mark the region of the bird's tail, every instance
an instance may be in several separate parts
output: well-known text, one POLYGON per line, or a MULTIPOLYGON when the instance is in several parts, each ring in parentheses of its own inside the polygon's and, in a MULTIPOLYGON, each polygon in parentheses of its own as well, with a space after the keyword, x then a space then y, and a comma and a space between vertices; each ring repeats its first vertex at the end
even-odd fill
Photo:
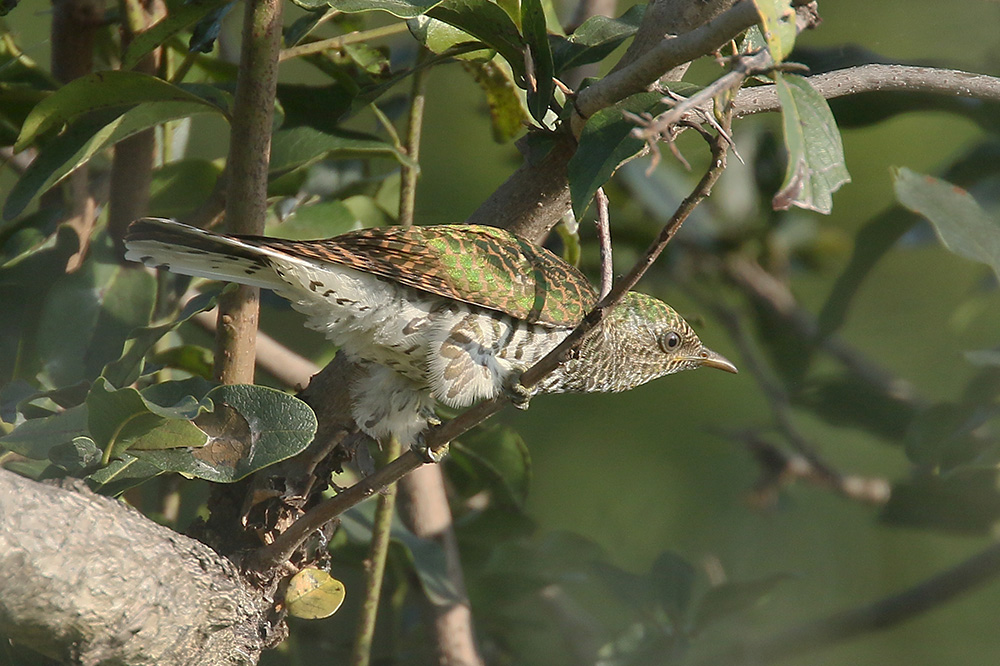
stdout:
POLYGON ((179 274, 213 279, 272 289, 283 286, 284 282, 275 272, 271 258, 289 258, 278 251, 255 243, 254 239, 221 235, 164 218, 142 218, 131 224, 125 237, 126 259, 155 267, 162 267, 179 274))

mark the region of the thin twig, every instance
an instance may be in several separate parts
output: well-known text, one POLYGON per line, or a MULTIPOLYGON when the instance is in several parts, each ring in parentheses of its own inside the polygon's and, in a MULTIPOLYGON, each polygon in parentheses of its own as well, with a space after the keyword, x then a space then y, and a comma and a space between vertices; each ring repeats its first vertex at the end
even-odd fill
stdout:
MULTIPOLYGON (((619 281, 611 290, 561 343, 522 375, 521 383, 529 389, 555 369, 582 340, 584 336, 601 322, 605 311, 620 301, 649 268, 699 203, 707 196, 725 168, 728 143, 718 136, 712 143, 712 157, 711 165, 690 194, 685 198, 654 242, 625 278, 619 281)), ((247 563, 251 568, 265 569, 283 561, 313 532, 329 521, 425 463, 415 452, 410 449, 378 471, 311 509, 271 543, 252 554, 247 563)), ((442 455, 449 442, 496 413, 507 403, 507 398, 499 397, 475 405, 450 421, 429 430, 424 441, 431 454, 442 455)), ((727 112, 725 126, 728 131, 729 117, 727 112)))
POLYGON ((363 43, 373 40, 398 34, 405 33, 408 29, 405 21, 363 31, 357 31, 344 35, 299 45, 281 51, 278 60, 282 62, 293 58, 320 53, 327 50, 340 49, 347 45, 363 43))
MULTIPOLYGON (((373 523, 369 554, 365 564, 366 569, 364 594, 351 661, 352 666, 368 666, 371 660, 371 651, 388 551, 391 539, 392 520, 395 512, 397 488, 394 484, 385 488, 379 496, 373 523)), ((397 437, 391 437, 384 445, 387 460, 391 461, 399 456, 401 446, 397 437)))
POLYGON ((406 144, 407 154, 413 166, 404 164, 401 170, 401 177, 399 215, 399 223, 403 226, 412 226, 414 219, 417 181, 420 173, 419 164, 420 148, 425 101, 426 84, 429 70, 420 66, 426 59, 429 52, 421 46, 418 53, 411 89, 411 102, 408 117, 406 144))
POLYGON ((613 261, 610 229, 609 202, 602 186, 595 192, 595 200, 597 207, 597 216, 596 225, 599 239, 601 262, 601 283, 599 295, 599 299, 604 299, 610 291, 613 283, 613 261))

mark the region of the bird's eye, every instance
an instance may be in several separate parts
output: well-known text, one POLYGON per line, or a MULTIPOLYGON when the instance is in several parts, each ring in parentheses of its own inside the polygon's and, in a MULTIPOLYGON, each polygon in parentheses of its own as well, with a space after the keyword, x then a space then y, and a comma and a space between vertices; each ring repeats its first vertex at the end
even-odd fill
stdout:
POLYGON ((676 350, 681 345, 681 336, 675 331, 669 331, 660 338, 660 345, 663 351, 668 352, 676 350))

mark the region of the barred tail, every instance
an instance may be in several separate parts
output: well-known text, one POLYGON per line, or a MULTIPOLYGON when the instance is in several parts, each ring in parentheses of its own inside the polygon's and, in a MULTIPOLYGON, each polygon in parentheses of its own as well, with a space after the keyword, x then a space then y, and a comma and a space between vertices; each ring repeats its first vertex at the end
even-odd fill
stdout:
POLYGON ((175 273, 237 283, 271 289, 287 286, 273 268, 271 257, 288 259, 286 255, 254 243, 253 239, 220 235, 167 219, 159 218, 142 218, 131 224, 125 237, 126 259, 169 270, 175 273))

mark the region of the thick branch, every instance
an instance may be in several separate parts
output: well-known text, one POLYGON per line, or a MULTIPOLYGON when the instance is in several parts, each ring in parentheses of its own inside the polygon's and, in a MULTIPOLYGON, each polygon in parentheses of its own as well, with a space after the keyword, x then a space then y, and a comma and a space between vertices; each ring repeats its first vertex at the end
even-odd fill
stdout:
POLYGON ((4 470, 0 471, 0 633, 49 656, 70 663, 118 663, 159 665, 190 664, 220 665, 255 663, 270 630, 264 618, 271 602, 245 585, 232 565, 204 545, 156 524, 122 503, 90 493, 34 482, 4 470))
MULTIPOLYGON (((246 5, 241 55, 226 171, 227 175, 226 228, 229 233, 263 234, 267 204, 267 179, 282 22, 282 0, 253 0, 246 5)), ((258 318, 259 288, 241 286, 219 298, 219 317, 216 344, 216 378, 223 383, 253 383, 255 336, 258 318)))

